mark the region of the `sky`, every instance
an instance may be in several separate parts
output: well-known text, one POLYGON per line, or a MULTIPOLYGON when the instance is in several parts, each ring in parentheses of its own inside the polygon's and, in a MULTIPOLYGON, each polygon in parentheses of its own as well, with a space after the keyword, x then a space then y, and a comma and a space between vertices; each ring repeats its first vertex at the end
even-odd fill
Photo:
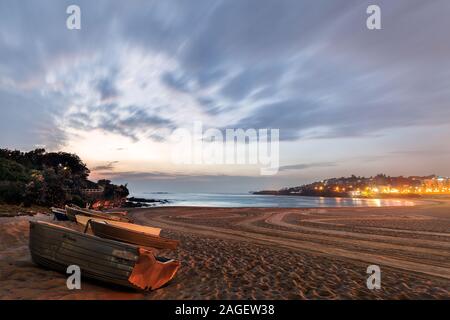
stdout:
POLYGON ((78 154, 91 170, 91 179, 109 178, 118 183, 128 182, 132 193, 158 191, 183 192, 243 192, 292 186, 336 176, 388 174, 393 175, 450 175, 450 40, 450 2, 446 0, 423 1, 419 0, 372 1, 350 0, 265 0, 127 1, 126 6, 123 1, 0 0, 0 147, 25 150, 44 147, 49 151, 64 151, 78 154), (259 164, 175 164, 170 157, 179 150, 169 136, 178 128, 192 128, 197 121, 205 128, 279 129, 279 169, 277 175, 261 176, 259 164), (381 9, 381 30, 370 30, 366 27, 367 7, 376 3, 381 9), (68 30, 66 8, 73 3, 81 8, 81 30, 68 30))

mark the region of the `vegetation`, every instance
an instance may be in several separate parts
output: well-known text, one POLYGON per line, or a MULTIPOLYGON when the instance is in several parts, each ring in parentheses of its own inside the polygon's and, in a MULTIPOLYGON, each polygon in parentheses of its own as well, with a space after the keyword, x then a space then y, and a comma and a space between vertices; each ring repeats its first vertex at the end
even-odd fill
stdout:
POLYGON ((126 185, 116 186, 108 180, 101 180, 95 183, 87 179, 90 171, 77 155, 63 152, 47 152, 43 149, 38 149, 28 152, 23 152, 16 150, 0 149, 0 203, 29 205, 58 206, 68 203, 74 203, 80 205, 97 200, 115 200, 127 197, 129 193, 126 185), (86 190, 98 190, 93 193, 86 190))

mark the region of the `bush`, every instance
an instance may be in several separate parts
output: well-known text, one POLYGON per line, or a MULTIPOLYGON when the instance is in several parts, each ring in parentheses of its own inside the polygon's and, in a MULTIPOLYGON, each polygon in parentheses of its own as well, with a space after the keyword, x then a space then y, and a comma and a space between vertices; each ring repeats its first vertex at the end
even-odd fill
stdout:
POLYGON ((80 197, 82 196, 77 195, 73 195, 71 201, 70 201, 71 203, 83 208, 83 206, 84 208, 86 204, 85 201, 80 197))
POLYGON ((25 183, 18 181, 15 182, 11 181, 4 181, 0 183, 0 200, 3 202, 13 204, 20 204, 24 201, 25 197, 25 183))
POLYGON ((14 161, 9 160, 0 158, 0 181, 14 181, 27 182, 29 178, 28 172, 27 171, 25 167, 14 161))

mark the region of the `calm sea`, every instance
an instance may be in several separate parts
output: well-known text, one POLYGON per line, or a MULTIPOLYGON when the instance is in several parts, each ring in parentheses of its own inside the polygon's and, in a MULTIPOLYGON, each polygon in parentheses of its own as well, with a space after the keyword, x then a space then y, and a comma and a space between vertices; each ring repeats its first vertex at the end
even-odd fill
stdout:
POLYGON ((240 194, 225 194, 203 193, 158 193, 147 192, 143 193, 134 194, 135 197, 140 197, 148 199, 166 199, 171 202, 162 206, 194 206, 217 207, 311 207, 354 207, 377 206, 410 206, 415 204, 414 201, 408 200, 386 199, 365 199, 343 198, 310 197, 294 196, 282 196, 262 195, 240 194))

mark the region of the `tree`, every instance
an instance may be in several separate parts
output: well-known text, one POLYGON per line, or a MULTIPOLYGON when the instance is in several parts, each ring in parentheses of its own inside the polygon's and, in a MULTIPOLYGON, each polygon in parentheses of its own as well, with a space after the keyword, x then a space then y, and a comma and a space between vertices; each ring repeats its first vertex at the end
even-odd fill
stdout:
POLYGON ((14 181, 27 182, 29 178, 28 177, 27 169, 22 165, 14 161, 9 160, 0 158, 0 181, 14 181))
POLYGON ((100 199, 116 199, 128 196, 129 192, 126 185, 113 185, 110 180, 100 180, 98 184, 87 180, 90 172, 88 168, 77 155, 64 152, 54 152, 46 153, 44 149, 37 149, 24 153, 18 150, 0 149, 0 202, 23 204, 60 205, 70 202, 82 203, 93 200, 81 191, 86 188, 93 189, 101 187, 105 190, 100 199))
POLYGON ((60 205, 64 204, 67 198, 67 189, 64 185, 64 178, 63 173, 55 171, 55 169, 51 168, 47 168, 43 170, 44 183, 43 184, 43 195, 44 203, 48 205, 60 205))
POLYGON ((128 197, 127 196, 129 195, 129 191, 127 187, 127 185, 121 185, 119 186, 112 184, 110 180, 103 179, 98 181, 98 185, 104 188, 103 196, 104 198, 109 200, 128 197))

